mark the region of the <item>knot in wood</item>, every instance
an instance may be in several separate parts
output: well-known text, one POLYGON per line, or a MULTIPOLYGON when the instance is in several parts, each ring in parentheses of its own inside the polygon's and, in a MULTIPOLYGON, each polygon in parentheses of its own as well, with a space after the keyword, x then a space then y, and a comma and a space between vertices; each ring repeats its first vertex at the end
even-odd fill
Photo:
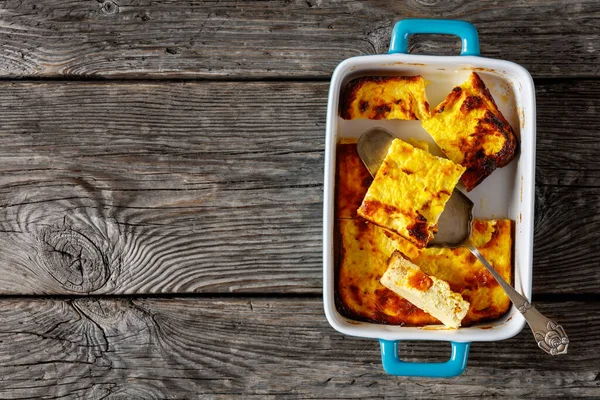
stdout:
POLYGON ((119 5, 114 2, 115 1, 105 1, 102 5, 101 10, 102 8, 103 13, 110 15, 117 14, 119 11, 119 5))
POLYGON ((106 284, 109 276, 108 269, 108 262, 106 257, 92 239, 93 235, 87 236, 70 228, 50 229, 42 233, 41 255, 47 269, 52 276, 66 288, 72 291, 89 293, 99 289, 106 284))

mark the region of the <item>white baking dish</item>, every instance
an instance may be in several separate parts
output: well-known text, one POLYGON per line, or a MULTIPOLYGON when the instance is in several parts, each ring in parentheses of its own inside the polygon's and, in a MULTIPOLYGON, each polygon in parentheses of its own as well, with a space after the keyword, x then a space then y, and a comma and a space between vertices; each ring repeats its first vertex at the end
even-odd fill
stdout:
POLYGON ((512 337, 523 329, 525 320, 514 305, 504 317, 496 321, 450 331, 439 327, 405 327, 354 321, 343 316, 337 311, 334 299, 334 218, 336 145, 341 138, 356 137, 374 127, 382 127, 401 138, 414 138, 430 141, 432 150, 439 149, 417 121, 404 121, 342 120, 338 110, 341 90, 348 81, 358 76, 375 75, 396 75, 400 76, 421 75, 428 80, 427 95, 432 108, 443 100, 453 87, 462 83, 473 70, 477 71, 488 87, 503 114, 512 126, 520 140, 518 156, 506 167, 497 170, 467 196, 475 203, 475 218, 509 218, 515 221, 514 260, 514 287, 527 298, 531 299, 534 201, 535 146, 536 126, 534 85, 530 74, 522 67, 511 62, 480 57, 477 33, 473 25, 460 21, 430 20, 404 20, 397 23, 393 31, 389 54, 357 57, 345 60, 334 71, 330 87, 327 116, 324 191, 324 221, 323 252, 324 260, 323 293, 325 314, 332 327, 347 335, 381 339, 383 367, 391 374, 446 377, 461 374, 465 367, 471 341, 496 341, 512 337), (453 355, 447 363, 407 363, 400 361, 396 349, 398 340, 422 340, 451 341, 453 355), (444 57, 407 54, 407 37, 415 33, 455 34, 461 38, 463 45, 461 56, 444 57))

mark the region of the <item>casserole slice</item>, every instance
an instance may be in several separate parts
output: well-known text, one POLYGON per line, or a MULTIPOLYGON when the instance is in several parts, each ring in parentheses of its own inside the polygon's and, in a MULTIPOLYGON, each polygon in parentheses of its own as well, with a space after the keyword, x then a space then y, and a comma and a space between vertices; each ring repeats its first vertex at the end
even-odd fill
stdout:
POLYGON ((359 216, 382 227, 397 233, 414 243, 417 247, 424 248, 433 237, 437 222, 461 175, 465 169, 450 160, 437 157, 427 152, 399 139, 394 139, 383 162, 367 192, 358 211, 359 216))
POLYGON ((380 280, 383 286, 409 301, 416 306, 438 319, 446 326, 452 328, 459 328, 462 320, 466 315, 470 306, 469 302, 465 301, 460 294, 452 291, 448 283, 433 276, 427 275, 416 265, 411 262, 400 251, 394 251, 388 263, 388 268, 380 280))
POLYGON ((517 145, 517 139, 512 128, 499 110, 489 91, 477 73, 473 72, 463 84, 454 88, 452 92, 433 111, 430 118, 421 121, 422 126, 432 137, 447 157, 456 163, 464 166, 466 170, 461 179, 465 186, 467 191, 471 191, 497 168, 505 167, 514 157, 517 145))
POLYGON ((412 120, 428 118, 430 113, 429 104, 426 99, 425 86, 427 82, 422 76, 410 76, 406 77, 390 76, 370 76, 355 79, 349 82, 344 89, 341 98, 341 117, 346 120, 355 119, 367 119, 378 120, 387 119, 412 120))

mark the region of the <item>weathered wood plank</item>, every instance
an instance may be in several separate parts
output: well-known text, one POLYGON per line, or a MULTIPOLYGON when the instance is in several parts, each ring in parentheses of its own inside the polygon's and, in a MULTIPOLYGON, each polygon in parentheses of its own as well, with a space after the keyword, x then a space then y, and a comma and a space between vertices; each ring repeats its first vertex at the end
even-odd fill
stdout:
MULTIPOLYGON (((180 83, 176 84, 65 83, 0 83, 0 202, 0 294, 91 293, 184 293, 188 292, 321 293, 321 214, 326 83, 180 83)), ((536 234, 534 292, 596 293, 600 291, 596 265, 600 250, 595 245, 599 229, 600 181, 593 161, 599 143, 588 129, 600 118, 590 111, 598 104, 599 82, 589 81, 570 90, 567 85, 546 83, 540 87, 538 183, 586 184, 590 187, 540 186, 536 234), (553 99, 563 93, 576 115, 564 111, 563 103, 553 99), (567 146, 567 151, 557 151, 559 142, 567 146), (555 250, 561 250, 558 264, 555 250)))
MULTIPOLYGON (((342 336, 330 328, 324 317, 320 299, 282 299, 241 298, 237 299, 133 300, 1 300, 0 306, 0 396, 4 398, 159 398, 196 398, 204 396, 219 398, 241 395, 245 397, 270 398, 275 396, 309 398, 372 398, 391 395, 410 399, 425 397, 477 398, 492 396, 517 398, 578 397, 598 398, 600 394, 600 354, 592 350, 600 346, 600 304, 575 302, 538 304, 541 310, 561 321, 571 340, 568 354, 555 357, 548 356, 538 349, 528 328, 512 339, 499 342, 473 343, 466 373, 452 380, 391 377, 381 369, 378 341, 342 336)), ((420 342, 401 346, 401 353, 406 360, 440 360, 449 357, 449 347, 446 343, 420 342)))
MULTIPOLYGON (((541 0, 526 2, 501 2, 486 0, 389 2, 385 0, 355 1, 329 1, 313 0, 186 2, 135 0, 49 1, 23 0, 2 2, 0 13, 0 74, 7 76, 189 77, 211 78, 328 77, 339 62, 347 57, 387 52, 393 23, 402 18, 447 18, 468 20, 476 25, 480 33, 482 54, 488 57, 512 60, 524 65, 536 76, 599 76, 600 4, 593 0, 580 0, 567 4, 559 0, 541 0)), ((445 55, 458 53, 458 40, 436 38, 412 41, 412 51, 445 55)))
POLYGON ((534 244, 534 289, 536 293, 598 293, 600 278, 598 263, 600 252, 597 247, 600 229, 600 188, 562 187, 536 187, 536 210, 534 244))
POLYGON ((323 164, 325 86, 277 83, 242 85, 238 83, 137 85, 71 84, 4 84, 0 94, 2 126, 0 130, 0 241, 4 249, 0 254, 0 293, 125 293, 215 291, 319 292, 321 284, 321 223, 323 164), (257 94, 266 101, 257 102, 257 94))
POLYGON ((571 80, 549 81, 536 82, 537 118, 537 154, 536 158, 537 172, 536 181, 540 184, 582 186, 598 186, 600 182, 600 169, 598 165, 598 154, 600 154, 600 88, 600 82, 585 80, 571 80))

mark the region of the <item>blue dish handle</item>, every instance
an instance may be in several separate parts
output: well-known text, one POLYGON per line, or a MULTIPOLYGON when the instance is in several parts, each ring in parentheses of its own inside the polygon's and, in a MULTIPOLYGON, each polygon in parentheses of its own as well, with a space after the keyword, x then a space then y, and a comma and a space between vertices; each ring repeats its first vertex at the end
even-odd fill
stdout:
POLYGON ((459 36, 462 43, 461 56, 480 56, 480 48, 477 30, 474 25, 465 21, 455 20, 423 19, 406 19, 396 23, 392 33, 389 53, 408 53, 408 37, 414 34, 447 34, 459 36))
POLYGON ((405 376, 434 377, 448 378, 460 375, 465 371, 471 342, 450 342, 452 346, 451 358, 447 362, 435 363, 427 363, 409 362, 401 361, 398 354, 398 345, 399 341, 380 340, 383 369, 390 375, 405 376))

